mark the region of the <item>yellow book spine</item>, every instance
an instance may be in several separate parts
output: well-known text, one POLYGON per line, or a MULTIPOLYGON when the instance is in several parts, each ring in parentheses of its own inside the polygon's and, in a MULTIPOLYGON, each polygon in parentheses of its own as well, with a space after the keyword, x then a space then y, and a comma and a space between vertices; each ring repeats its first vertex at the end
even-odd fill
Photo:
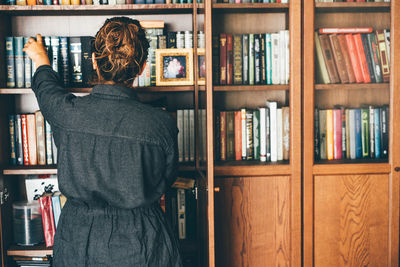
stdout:
POLYGON ((326 128, 327 130, 327 158, 328 160, 332 160, 334 157, 334 153, 333 134, 333 113, 331 109, 327 110, 326 128))

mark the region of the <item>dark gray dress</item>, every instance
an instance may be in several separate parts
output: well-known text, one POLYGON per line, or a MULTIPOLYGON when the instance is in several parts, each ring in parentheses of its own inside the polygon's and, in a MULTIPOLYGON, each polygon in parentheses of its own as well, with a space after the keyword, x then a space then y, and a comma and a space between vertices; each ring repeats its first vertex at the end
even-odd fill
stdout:
POLYGON ((58 84, 58 75, 48 66, 40 66, 33 77, 33 86, 41 111, 52 127, 55 141, 58 148, 58 175, 60 191, 69 199, 62 211, 55 238, 54 251, 54 267, 103 266, 123 267, 142 266, 182 266, 176 239, 167 225, 164 215, 157 201, 175 179, 177 167, 177 133, 176 122, 168 113, 139 102, 131 88, 115 85, 96 85, 88 96, 78 97, 70 94, 58 84))

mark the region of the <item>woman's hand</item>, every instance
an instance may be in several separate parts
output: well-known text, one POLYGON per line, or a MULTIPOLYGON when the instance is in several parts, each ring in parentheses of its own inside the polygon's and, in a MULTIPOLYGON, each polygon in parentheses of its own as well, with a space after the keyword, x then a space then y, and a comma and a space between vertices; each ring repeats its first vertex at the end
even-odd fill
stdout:
POLYGON ((37 68, 43 65, 50 65, 50 62, 45 48, 43 44, 42 36, 38 33, 36 36, 36 42, 34 38, 30 38, 23 48, 23 50, 32 60, 35 64, 37 68))

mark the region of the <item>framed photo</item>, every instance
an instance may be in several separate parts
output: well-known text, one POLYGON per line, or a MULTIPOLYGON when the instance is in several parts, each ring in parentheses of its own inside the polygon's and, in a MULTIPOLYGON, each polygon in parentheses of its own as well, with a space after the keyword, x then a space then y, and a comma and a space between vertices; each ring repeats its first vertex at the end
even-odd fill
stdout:
POLYGON ((156 49, 156 85, 159 86, 193 85, 194 78, 193 77, 193 52, 191 48, 187 49, 156 49))
POLYGON ((198 60, 198 76, 199 74, 198 80, 198 84, 201 85, 205 85, 206 70, 205 57, 205 50, 204 48, 200 48, 197 50, 198 60))

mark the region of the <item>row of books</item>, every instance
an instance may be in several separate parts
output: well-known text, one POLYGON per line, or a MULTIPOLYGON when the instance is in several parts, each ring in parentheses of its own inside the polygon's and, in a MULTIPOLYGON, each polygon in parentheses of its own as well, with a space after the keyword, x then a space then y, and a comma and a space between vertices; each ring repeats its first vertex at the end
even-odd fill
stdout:
POLYGON ((213 69, 220 71, 214 74, 214 84, 228 85, 233 84, 247 84, 251 85, 272 84, 288 84, 290 75, 289 68, 290 61, 289 48, 290 41, 289 38, 289 31, 283 30, 277 33, 255 34, 249 34, 235 35, 223 33, 218 36, 214 36, 213 45, 213 69))
MULTIPOLYGON (((177 126, 179 131, 178 136, 179 162, 193 162, 195 159, 195 136, 194 109, 185 109, 183 110, 177 110, 176 116, 177 120, 177 126)), ((205 161, 206 159, 207 152, 206 141, 206 109, 199 109, 198 120, 198 131, 200 143, 199 152, 199 159, 205 161)))
POLYGON ((376 83, 389 82, 390 76, 390 30, 377 30, 374 32, 369 26, 364 28, 340 28, 342 29, 328 28, 320 29, 319 34, 315 33, 316 56, 318 65, 317 72, 317 82, 324 83, 376 83))
POLYGON ((277 108, 277 102, 267 101, 267 106, 255 110, 247 109, 243 109, 236 111, 221 111, 216 113, 215 138, 215 154, 217 160, 259 160, 263 162, 268 161, 274 162, 284 160, 289 160, 290 142, 289 143, 290 129, 290 118, 289 107, 277 108))
POLYGON ((345 109, 344 107, 332 109, 315 109, 315 131, 314 135, 315 143, 315 160, 349 159, 376 158, 388 158, 389 148, 389 106, 378 107, 370 106, 369 107, 358 109, 345 109))
MULTIPOLYGON (((107 5, 140 4, 172 4, 193 3, 192 0, 6 0, 6 5, 107 5)), ((197 0, 198 3, 202 3, 202 0, 197 0)))
POLYGON ((51 126, 44 118, 40 111, 37 111, 33 114, 13 114, 8 116, 9 122, 10 158, 10 165, 46 165, 57 164, 57 149, 54 142, 51 126))

